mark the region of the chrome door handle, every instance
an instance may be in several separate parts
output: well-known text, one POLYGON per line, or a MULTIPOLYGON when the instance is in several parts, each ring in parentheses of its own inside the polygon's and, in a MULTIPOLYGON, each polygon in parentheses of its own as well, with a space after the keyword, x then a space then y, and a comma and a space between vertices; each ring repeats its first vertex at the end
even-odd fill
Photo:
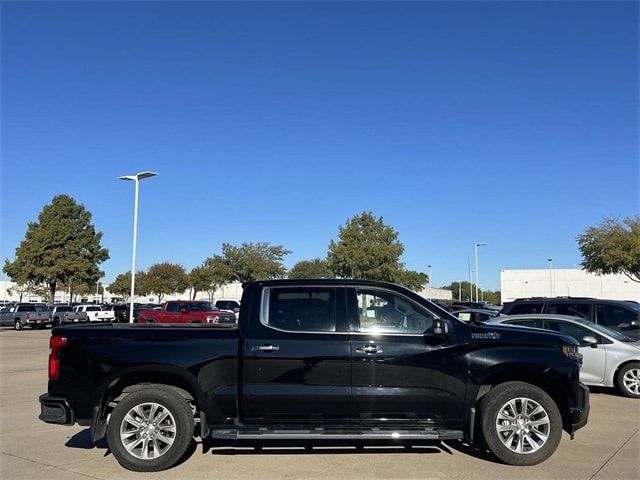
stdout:
POLYGON ((259 346, 253 346, 251 347, 251 351, 263 351, 265 352, 276 351, 280 350, 278 345, 261 345, 259 346))
POLYGON ((364 353, 370 354, 375 353, 383 353, 383 349, 375 345, 365 345, 367 346, 363 346, 360 350, 364 353))

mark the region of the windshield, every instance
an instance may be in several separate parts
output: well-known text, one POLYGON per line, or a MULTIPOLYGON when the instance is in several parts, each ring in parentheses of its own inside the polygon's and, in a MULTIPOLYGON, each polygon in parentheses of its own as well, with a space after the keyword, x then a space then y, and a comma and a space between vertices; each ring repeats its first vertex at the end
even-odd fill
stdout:
POLYGON ((600 333, 607 335, 612 338, 619 341, 627 342, 631 342, 633 340, 628 337, 624 335, 619 332, 600 325, 587 320, 583 320, 578 318, 573 318, 574 321, 600 333))
POLYGON ((192 304, 191 305, 191 310, 194 311, 200 311, 204 312, 211 311, 215 311, 218 309, 209 302, 196 302, 192 304))
POLYGON ((56 311, 59 312, 68 312, 72 311, 72 307, 68 306, 58 306, 60 307, 56 307, 56 311))
POLYGON ((624 301, 623 303, 627 306, 633 310, 637 312, 640 312, 640 303, 633 301, 624 301))

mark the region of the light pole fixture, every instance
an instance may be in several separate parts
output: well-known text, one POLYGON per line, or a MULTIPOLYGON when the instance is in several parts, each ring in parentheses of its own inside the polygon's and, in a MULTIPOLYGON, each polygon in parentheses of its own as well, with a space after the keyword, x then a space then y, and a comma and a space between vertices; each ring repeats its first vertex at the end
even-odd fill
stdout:
POLYGON ((136 254, 137 232, 138 212, 139 184, 140 180, 158 175, 157 173, 149 171, 145 171, 137 174, 117 177, 119 179, 127 181, 135 181, 134 208, 133 239, 132 255, 131 278, 130 307, 129 316, 129 323, 133 323, 134 296, 135 286, 135 270, 136 254))
POLYGON ((547 258, 549 270, 549 279, 550 297, 553 297, 553 291, 552 272, 552 258, 550 257, 548 258, 547 258))
POLYGON ((489 245, 486 243, 475 243, 475 274, 476 280, 475 291, 476 303, 479 299, 479 286, 478 288, 479 280, 478 257, 478 248, 481 247, 489 245))
POLYGON ((429 296, 428 294, 430 302, 432 298, 432 293, 431 286, 432 288, 431 273, 431 265, 427 265, 428 269, 428 274, 429 296))

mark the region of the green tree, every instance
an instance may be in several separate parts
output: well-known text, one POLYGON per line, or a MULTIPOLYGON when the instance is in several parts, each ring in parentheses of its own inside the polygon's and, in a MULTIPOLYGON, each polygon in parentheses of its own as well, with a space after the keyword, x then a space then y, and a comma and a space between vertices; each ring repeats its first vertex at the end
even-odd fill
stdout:
POLYGON ((114 280, 108 287, 109 292, 116 295, 122 296, 123 299, 126 303, 129 299, 130 293, 130 287, 131 277, 130 272, 128 272, 117 275, 114 280))
POLYGON ((243 243, 239 248, 225 242, 222 247, 223 252, 222 256, 214 256, 207 260, 214 260, 221 261, 229 267, 233 273, 233 280, 244 282, 277 278, 283 278, 286 274, 286 269, 283 262, 284 257, 292 252, 281 246, 275 245, 271 245, 267 242, 260 242, 256 243, 243 243))
MULTIPOLYGON (((107 288, 110 293, 122 296, 124 302, 128 302, 130 298, 131 278, 130 271, 116 276, 114 280, 107 288)), ((146 272, 140 271, 136 273, 135 295, 140 296, 148 295, 150 292, 148 287, 147 276, 146 272)))
POLYGON ((48 292, 46 288, 41 285, 29 282, 24 283, 15 283, 11 287, 7 288, 8 295, 14 295, 14 294, 19 296, 18 302, 21 303, 23 298, 23 295, 27 294, 31 294, 39 296, 48 296, 48 292))
POLYGON ((288 277, 294 279, 309 278, 313 279, 318 278, 334 278, 335 276, 330 268, 327 260, 325 259, 315 258, 317 259, 299 261, 292 267, 288 274, 288 277))
POLYGON ((635 282, 640 282, 640 214, 633 217, 627 217, 621 221, 616 218, 605 218, 598 227, 588 227, 585 232, 577 237, 578 245, 583 257, 582 266, 586 271, 599 275, 608 274, 623 274, 635 282))
POLYGON ((101 246, 102 233, 96 231, 92 221, 91 213, 87 211, 83 205, 76 203, 74 199, 66 195, 58 195, 53 198, 51 204, 45 205, 38 217, 38 221, 29 223, 25 237, 16 249, 14 261, 5 260, 3 270, 12 280, 20 282, 26 280, 36 284, 45 283, 48 289, 49 302, 53 303, 58 284, 67 285, 72 279, 79 282, 94 283, 103 275, 98 266, 109 258, 108 250, 101 246))
POLYGON ((385 225, 382 218, 377 218, 370 212, 364 212, 349 219, 345 225, 340 227, 337 241, 331 241, 329 245, 328 262, 331 269, 336 275, 342 277, 394 282, 415 290, 422 289, 429 277, 423 273, 406 270, 400 258, 404 251, 404 247, 398 239, 398 234, 391 226, 385 225))
MULTIPOLYGON (((452 300, 457 302, 460 298, 462 302, 467 302, 471 301, 470 292, 470 288, 473 293, 475 302, 475 283, 470 283, 467 281, 454 282, 440 288, 452 290, 452 300)), ((479 298, 483 301, 497 305, 501 304, 501 292, 499 291, 483 290, 479 289, 479 298)))
POLYGON ((229 265, 219 256, 214 256, 204 261, 202 265, 193 269, 190 274, 190 281, 194 299, 198 291, 206 291, 210 301, 213 301, 215 291, 222 286, 235 280, 235 276, 233 271, 229 265))
MULTIPOLYGON (((160 303, 165 294, 181 293, 189 288, 189 279, 185 269, 181 265, 163 262, 151 266, 141 280, 141 288, 157 295, 160 303)), ((138 275, 136 275, 136 284, 138 281, 138 275)))

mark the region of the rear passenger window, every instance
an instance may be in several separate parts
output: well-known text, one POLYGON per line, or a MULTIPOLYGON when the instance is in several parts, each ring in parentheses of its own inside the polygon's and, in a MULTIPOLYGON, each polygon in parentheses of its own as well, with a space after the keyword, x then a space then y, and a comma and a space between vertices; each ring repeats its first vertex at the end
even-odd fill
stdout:
POLYGON ((638 314, 632 311, 613 305, 597 305, 597 323, 605 326, 614 327, 624 327, 629 326, 631 321, 638 319, 638 314))
POLYGON ((335 289, 319 287, 298 287, 296 288, 276 288, 268 290, 268 305, 267 314, 263 321, 266 325, 276 328, 289 331, 324 332, 331 332, 336 331, 336 308, 335 289))
POLYGON ((577 303, 563 302, 561 303, 548 303, 546 309, 545 313, 563 315, 573 316, 582 318, 589 319, 590 305, 589 303, 577 303))
POLYGON ((507 313, 508 315, 531 314, 536 314, 542 312, 542 308, 544 304, 540 302, 541 303, 527 303, 517 304, 512 307, 507 313))
POLYGON ((543 328, 542 322, 540 320, 536 319, 528 319, 524 320, 512 321, 506 323, 508 324, 521 326, 539 328, 543 328))

